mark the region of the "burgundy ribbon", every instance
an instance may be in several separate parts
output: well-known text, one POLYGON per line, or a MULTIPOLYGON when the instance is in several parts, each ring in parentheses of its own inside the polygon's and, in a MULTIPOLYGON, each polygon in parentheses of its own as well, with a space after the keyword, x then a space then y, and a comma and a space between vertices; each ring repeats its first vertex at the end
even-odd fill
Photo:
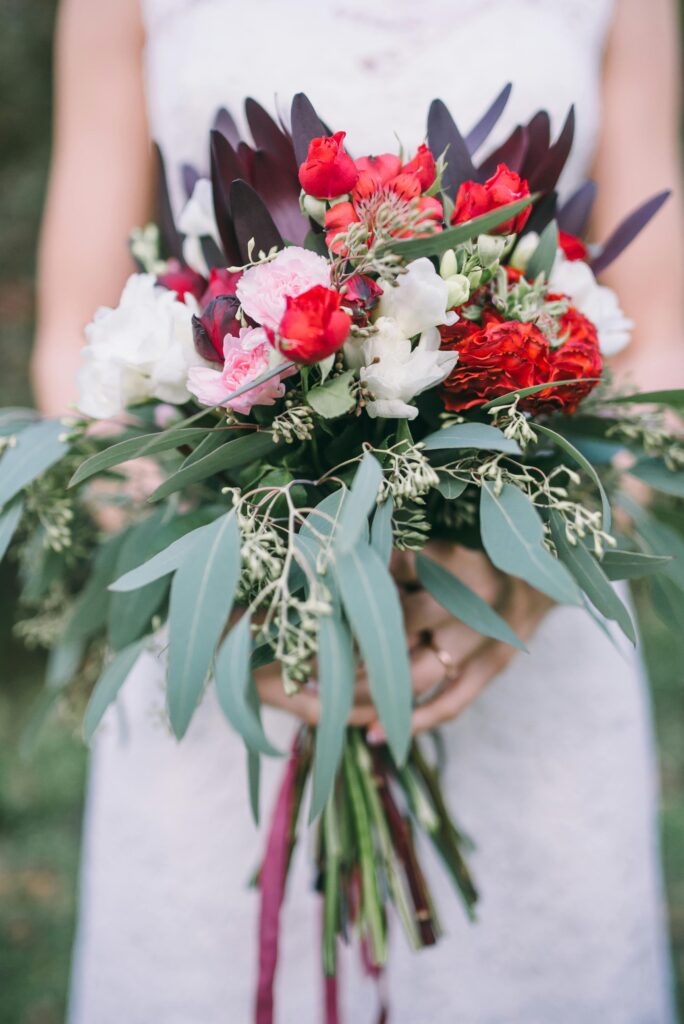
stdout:
POLYGON ((259 970, 255 1014, 255 1024, 274 1024, 274 983, 278 957, 280 915, 285 892, 290 840, 290 825, 293 805, 298 764, 298 752, 295 747, 287 765, 278 795, 269 833, 265 854, 260 874, 261 899, 259 925, 259 970))

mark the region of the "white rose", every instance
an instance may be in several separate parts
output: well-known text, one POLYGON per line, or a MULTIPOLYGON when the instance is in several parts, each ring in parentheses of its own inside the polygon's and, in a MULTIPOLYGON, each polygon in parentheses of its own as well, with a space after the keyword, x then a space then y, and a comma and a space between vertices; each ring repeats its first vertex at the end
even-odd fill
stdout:
POLYGON ((457 360, 457 353, 440 351, 440 337, 436 326, 422 333, 418 346, 413 348, 398 322, 390 318, 382 317, 375 324, 376 332, 363 342, 362 351, 364 363, 360 370, 360 379, 374 398, 366 406, 369 415, 373 417, 414 419, 418 413, 417 408, 408 404, 414 397, 444 380, 452 370, 457 360))
POLYGON ((581 260, 567 260, 559 249, 549 280, 550 291, 560 292, 568 296, 579 311, 587 317, 596 327, 602 355, 611 356, 623 349, 630 341, 633 322, 625 316, 621 309, 615 291, 598 283, 589 265, 581 260))
POLYGON ((190 295, 181 303, 174 292, 157 286, 155 276, 147 274, 135 274, 128 279, 116 308, 101 307, 85 330, 87 343, 83 350, 84 363, 78 375, 79 410, 96 418, 108 418, 119 414, 128 406, 153 398, 173 404, 180 404, 189 398, 186 382, 189 366, 205 364, 194 348, 191 318, 198 308, 190 295))
POLYGON ((378 317, 392 317, 398 324, 405 337, 411 338, 431 328, 454 323, 458 317, 455 313, 447 311, 449 306, 449 286, 440 276, 428 258, 419 258, 408 265, 406 272, 398 277, 395 285, 386 284, 378 304, 378 317))
POLYGON ((211 181, 205 178, 199 178, 195 183, 192 194, 180 214, 177 225, 179 232, 185 236, 183 243, 183 259, 195 271, 205 277, 209 277, 209 269, 204 256, 200 240, 204 237, 211 237, 220 248, 221 244, 215 217, 211 181))

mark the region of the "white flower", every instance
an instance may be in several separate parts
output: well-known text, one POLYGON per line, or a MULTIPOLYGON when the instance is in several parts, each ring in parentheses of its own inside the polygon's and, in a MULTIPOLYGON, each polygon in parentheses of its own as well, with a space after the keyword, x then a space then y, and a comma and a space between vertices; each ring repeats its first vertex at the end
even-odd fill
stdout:
POLYGON ((553 292, 560 292, 568 296, 579 311, 587 317, 596 327, 602 355, 611 356, 623 349, 630 341, 633 322, 625 316, 621 309, 615 291, 598 283, 589 265, 581 260, 567 260, 559 249, 549 280, 549 289, 553 292))
POLYGON ((330 287, 330 265, 325 258, 309 250, 295 246, 290 246, 277 253, 273 259, 259 263, 245 271, 235 289, 245 314, 257 323, 276 331, 286 310, 286 298, 298 296, 317 285, 330 287))
POLYGON ((457 360, 457 353, 440 350, 440 335, 435 326, 422 333, 418 345, 413 348, 398 322, 388 317, 381 317, 375 324, 376 332, 364 341, 362 348, 363 364, 360 370, 360 379, 373 397, 366 407, 369 415, 373 417, 414 419, 418 413, 417 408, 408 404, 414 397, 444 380, 452 370, 457 360))
POLYGON ((540 235, 534 231, 530 231, 521 237, 517 243, 509 261, 511 266, 518 270, 524 272, 530 259, 537 247, 540 235))
POLYGON ((187 372, 191 365, 205 365, 195 350, 192 333, 192 315, 199 310, 191 296, 186 296, 186 302, 178 301, 175 292, 157 286, 154 274, 134 274, 127 281, 116 309, 102 307, 96 313, 94 319, 85 329, 87 343, 83 350, 84 363, 78 375, 79 410, 98 419, 119 415, 127 406, 153 398, 172 404, 180 404, 188 399, 189 393, 186 386, 187 372))
POLYGON ((429 259, 423 257, 410 263, 405 273, 399 276, 395 285, 385 285, 383 292, 378 304, 378 317, 392 317, 398 324, 405 337, 411 338, 431 328, 454 323, 457 319, 457 314, 448 311, 449 301, 449 286, 440 276, 429 259))
POLYGON ((214 212, 211 180, 199 177, 194 186, 193 191, 178 219, 178 229, 185 237, 183 243, 183 259, 195 271, 205 277, 209 277, 209 269, 202 251, 201 238, 210 236, 220 248, 220 240, 214 212))

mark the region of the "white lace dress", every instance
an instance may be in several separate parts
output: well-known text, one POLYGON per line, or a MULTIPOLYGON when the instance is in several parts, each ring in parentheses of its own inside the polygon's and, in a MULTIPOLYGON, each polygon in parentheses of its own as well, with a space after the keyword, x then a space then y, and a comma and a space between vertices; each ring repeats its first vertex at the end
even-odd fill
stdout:
MULTIPOLYGON (((635 656, 617 651, 582 611, 557 608, 545 620, 532 645, 444 734, 448 750, 446 786, 457 819, 478 844, 471 863, 482 895, 478 924, 469 925, 438 863, 429 870, 449 934, 437 948, 411 955, 396 927, 388 977, 395 1024, 669 1024, 672 1017, 657 841, 654 758, 648 702, 635 656)), ((225 103, 235 112, 247 94, 271 108, 302 88, 334 130, 347 129, 350 148, 355 153, 395 148, 395 131, 409 149, 422 140, 428 101, 438 94, 466 130, 506 80, 516 83, 500 134, 541 106, 549 108, 557 132, 570 102, 577 104, 578 130, 575 148, 561 184, 572 188, 587 171, 599 126, 599 92, 602 50, 612 8, 605 0, 191 0, 145 0, 150 125, 172 168, 185 161, 207 168, 207 133, 215 107, 225 103)), ((255 971, 257 895, 246 886, 262 843, 246 810, 244 752, 209 690, 183 743, 173 740, 163 720, 163 659, 150 654, 141 659, 101 729, 93 752, 85 828, 80 917, 70 1012, 70 1024, 250 1024, 255 971)), ((283 916, 284 941, 277 986, 278 1024, 320 1022, 319 901, 312 893, 304 843, 283 916)), ((350 954, 341 966, 344 1021, 369 1024, 377 1013, 377 993, 350 954)), ((269 766, 263 804, 268 809, 279 766, 269 766)), ((272 717, 270 727, 282 741, 292 727, 289 721, 272 717)))

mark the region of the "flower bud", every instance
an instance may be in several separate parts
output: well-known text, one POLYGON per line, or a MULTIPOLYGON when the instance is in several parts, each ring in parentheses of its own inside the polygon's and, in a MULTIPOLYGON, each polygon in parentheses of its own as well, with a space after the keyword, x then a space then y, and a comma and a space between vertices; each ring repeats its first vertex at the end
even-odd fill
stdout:
POLYGON ((470 283, 467 276, 460 274, 454 274, 447 278, 446 282, 448 286, 448 302, 449 308, 457 307, 466 302, 470 296, 470 283))
POLYGON ((302 208, 307 215, 318 224, 322 226, 324 223, 327 210, 327 205, 324 200, 318 199, 305 193, 302 195, 301 204, 302 208))
POLYGON ((501 236, 479 235, 477 243, 478 256, 484 268, 490 268, 499 261, 503 254, 506 244, 506 238, 501 236))
POLYGON ((444 279, 451 277, 458 273, 456 257, 454 250, 447 250, 443 255, 440 262, 440 276, 444 279))
POLYGON ((510 265, 516 269, 524 272, 530 259, 538 244, 539 240, 539 236, 535 231, 530 231, 519 240, 510 259, 510 265))

